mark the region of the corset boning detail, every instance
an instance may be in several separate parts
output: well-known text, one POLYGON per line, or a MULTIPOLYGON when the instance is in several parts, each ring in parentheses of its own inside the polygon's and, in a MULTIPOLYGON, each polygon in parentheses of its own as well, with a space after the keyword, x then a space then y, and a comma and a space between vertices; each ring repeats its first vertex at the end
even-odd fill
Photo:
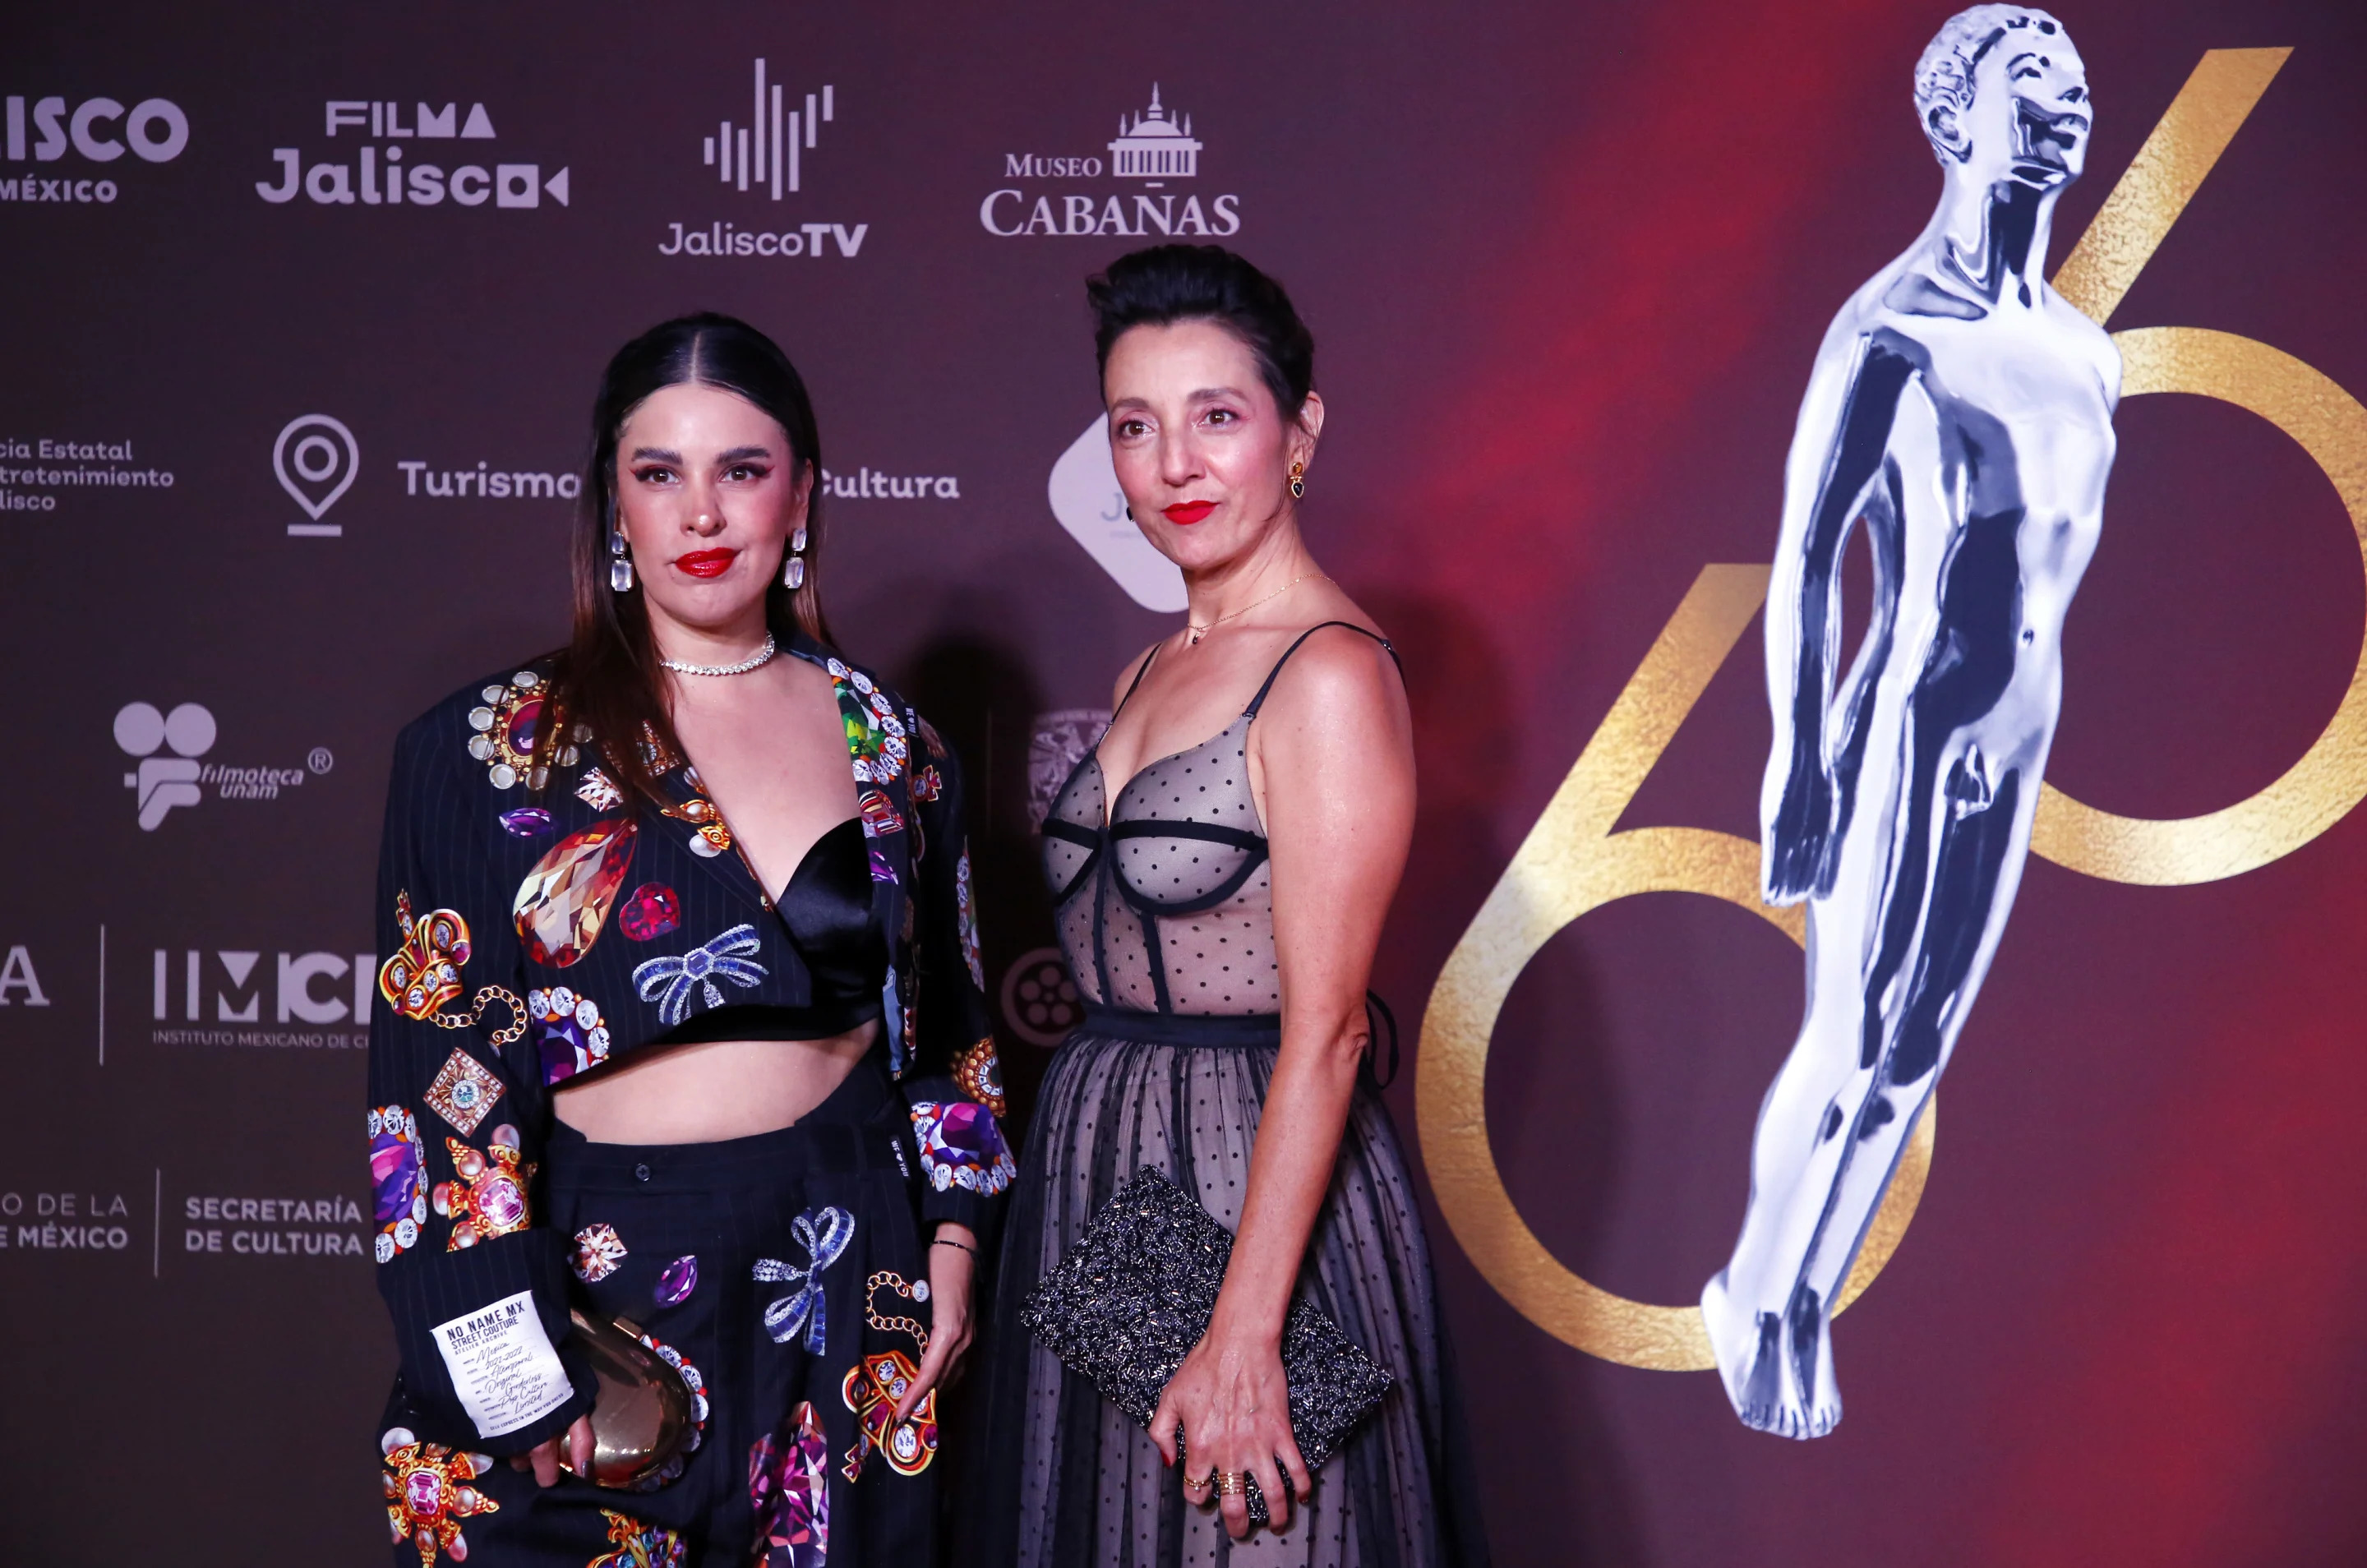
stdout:
POLYGON ((1269 863, 1247 776, 1246 745, 1252 715, 1245 714, 1210 740, 1143 767, 1109 808, 1096 749, 1082 759, 1055 802, 1044 829, 1045 863, 1068 964, 1086 998, 1108 1007, 1182 1014, 1272 1014, 1280 1005, 1269 863))

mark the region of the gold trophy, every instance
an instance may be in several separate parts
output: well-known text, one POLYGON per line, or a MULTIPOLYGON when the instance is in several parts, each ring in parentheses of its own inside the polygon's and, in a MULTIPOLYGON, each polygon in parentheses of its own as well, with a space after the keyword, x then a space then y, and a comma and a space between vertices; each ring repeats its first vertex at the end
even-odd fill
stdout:
MULTIPOLYGON (((693 1430, 694 1414, 690 1393, 680 1374, 642 1344, 639 1326, 621 1317, 609 1321, 588 1316, 579 1308, 571 1308, 572 1323, 597 1379, 598 1390, 591 1417, 595 1442, 588 1480, 606 1488, 629 1488, 654 1475, 683 1451, 693 1430)), ((562 1444, 561 1464, 572 1471, 562 1444)))

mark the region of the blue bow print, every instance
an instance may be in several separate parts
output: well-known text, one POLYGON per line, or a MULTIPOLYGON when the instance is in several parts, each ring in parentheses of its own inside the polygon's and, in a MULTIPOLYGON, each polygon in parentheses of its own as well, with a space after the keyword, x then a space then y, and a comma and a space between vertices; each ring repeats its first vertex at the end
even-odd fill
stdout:
POLYGON ((759 951, 762 945, 753 926, 743 922, 680 957, 662 957, 646 961, 634 969, 633 977, 642 1000, 658 1000, 662 1022, 670 1027, 683 1022, 690 1011, 694 990, 701 991, 707 1007, 720 1007, 725 999, 716 982, 720 977, 746 989, 757 987, 767 974, 764 966, 741 956, 759 951))
POLYGON ((757 1258, 751 1274, 754 1280, 775 1282, 803 1282, 794 1293, 776 1300, 764 1313, 765 1327, 776 1343, 788 1343, 804 1331, 806 1349, 814 1354, 823 1354, 826 1334, 824 1300, 818 1277, 844 1253, 853 1237, 855 1221, 846 1210, 826 1206, 818 1212, 810 1210, 792 1222, 792 1234, 808 1252, 809 1263, 804 1269, 773 1258, 757 1258))

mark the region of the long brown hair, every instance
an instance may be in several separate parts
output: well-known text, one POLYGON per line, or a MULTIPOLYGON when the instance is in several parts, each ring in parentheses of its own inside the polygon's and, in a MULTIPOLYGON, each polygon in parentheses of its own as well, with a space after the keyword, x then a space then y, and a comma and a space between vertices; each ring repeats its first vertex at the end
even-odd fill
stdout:
POLYGON ((796 591, 782 585, 780 562, 774 565, 765 600, 766 626, 784 641, 794 628, 822 643, 831 640, 819 599, 823 481, 817 423, 806 387, 791 361, 767 335, 738 319, 712 312, 685 316, 654 327, 618 349, 605 371, 593 409, 593 446, 571 553, 573 603, 572 643, 556 657, 547 721, 536 745, 538 767, 547 767, 563 732, 586 729, 623 786, 663 804, 652 760, 683 753, 667 709, 643 593, 610 587, 611 539, 617 528, 616 458, 622 426, 643 400, 667 387, 688 384, 711 387, 741 397, 778 422, 789 442, 793 473, 810 473, 804 580, 796 591))

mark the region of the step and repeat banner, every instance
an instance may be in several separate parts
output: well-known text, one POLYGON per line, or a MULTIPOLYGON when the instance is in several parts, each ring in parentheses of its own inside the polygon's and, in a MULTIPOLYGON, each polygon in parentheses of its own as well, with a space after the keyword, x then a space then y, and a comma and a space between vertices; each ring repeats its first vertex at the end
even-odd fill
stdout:
POLYGON ((2085 176, 2061 199, 2047 268, 2118 344, 2127 378, 2102 530, 2063 643, 2062 714, 2017 908, 1939 1098, 1916 1126, 1833 1334, 1845 1420, 1806 1444, 1744 1429, 1727 1405, 1694 1304, 1742 1223, 1759 1105, 1803 1014, 1798 914, 1757 904, 1759 784, 1772 739, 1760 625, 1795 413, 1833 312, 1924 228, 1942 182, 1914 108, 1914 68, 1946 5, 1671 0, 1544 6, 444 6, 56 8, 17 17, 0 75, 0 210, 9 308, 0 400, 0 647, 11 719, 0 919, 0 1465, 28 1506, 0 1529, 8 1562, 364 1563, 386 1550, 373 1427, 391 1370, 363 1132, 375 850, 393 734, 436 697, 558 643, 594 379, 627 336, 694 308, 742 314, 789 349, 821 412, 833 625, 932 715, 969 769, 989 978, 1022 1106, 1078 1007, 1052 937, 1034 837, 1052 784, 1104 719, 1120 664, 1176 623, 1181 580, 1131 532, 1107 469, 1082 280, 1123 251, 1172 235, 1233 245, 1285 281, 1315 330, 1329 422, 1304 513, 1313 547, 1404 652, 1421 772, 1418 840, 1376 972, 1409 1047, 1389 1099, 1419 1159, 1498 1560, 1532 1563, 2331 1564, 2367 1553, 2364 1231, 2367 795, 2367 11, 2325 0, 2088 0, 2062 11, 2093 92, 2085 176))

